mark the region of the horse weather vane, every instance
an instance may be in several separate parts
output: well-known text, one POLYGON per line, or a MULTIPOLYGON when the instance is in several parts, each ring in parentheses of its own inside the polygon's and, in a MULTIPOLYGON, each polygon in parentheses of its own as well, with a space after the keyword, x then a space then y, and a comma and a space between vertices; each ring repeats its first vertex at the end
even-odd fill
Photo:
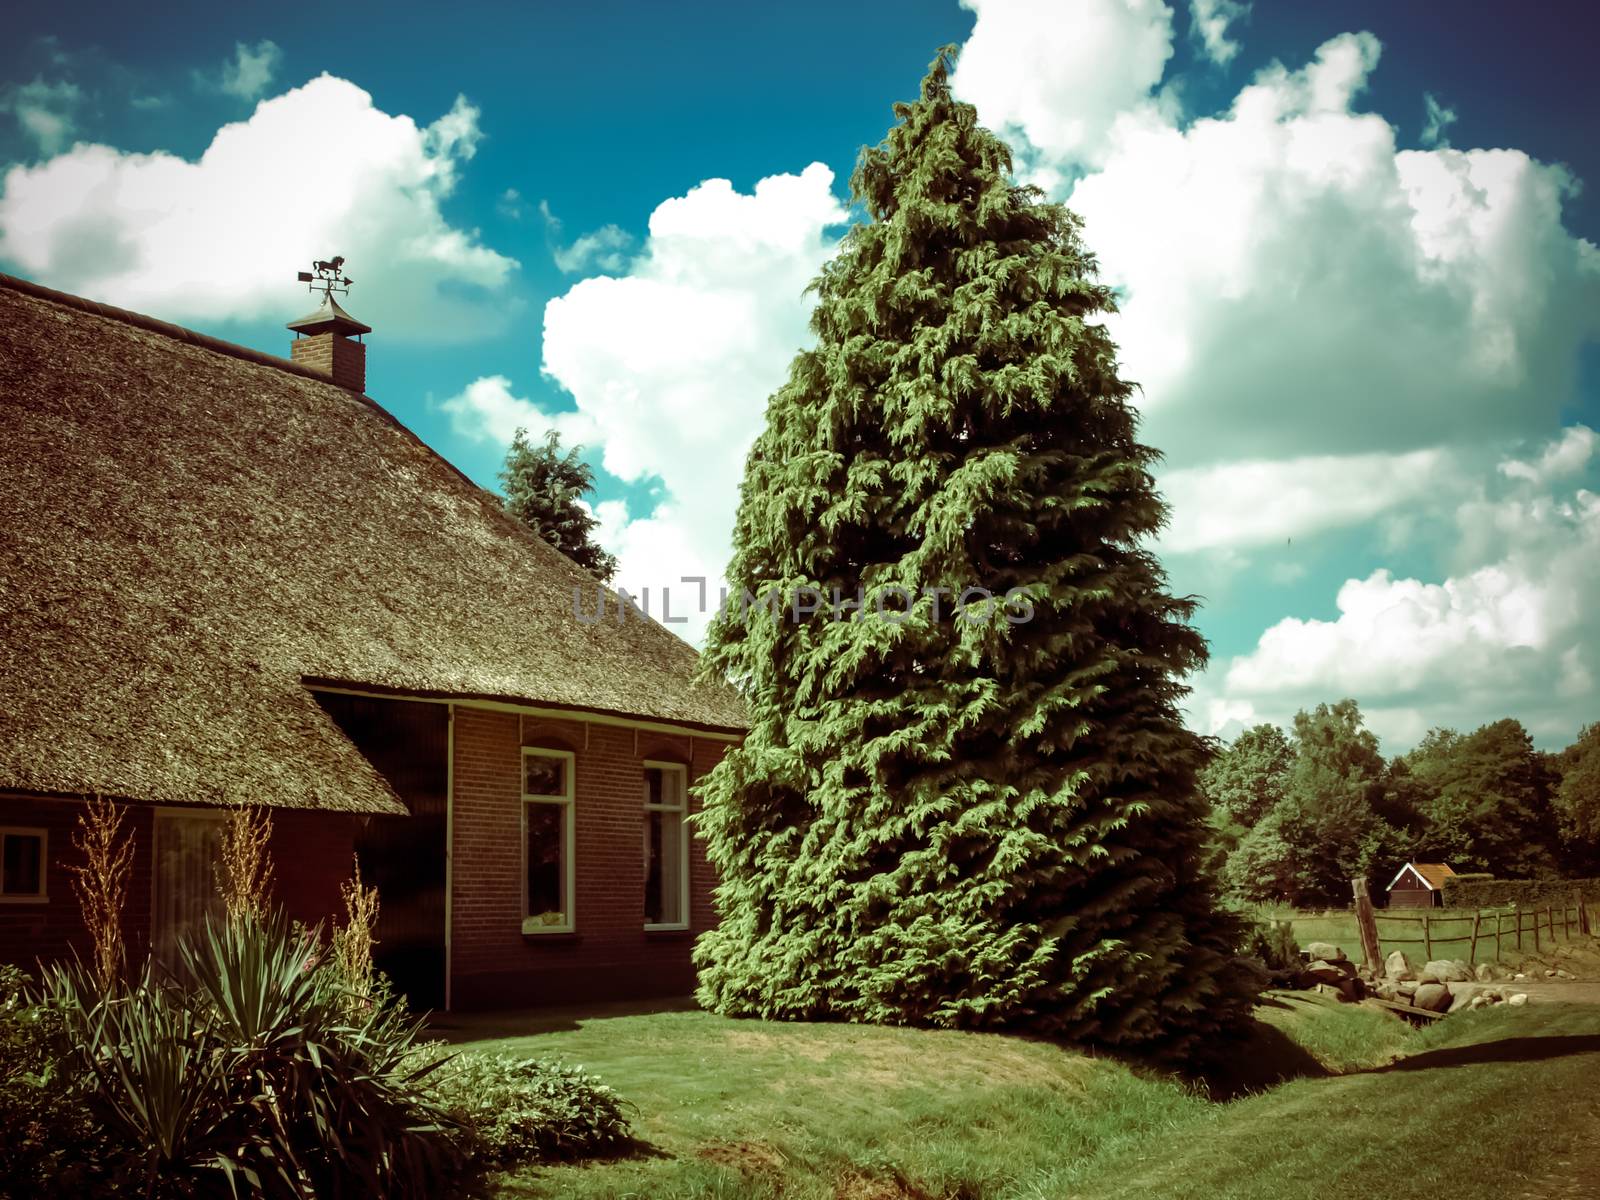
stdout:
POLYGON ((334 292, 347 293, 354 281, 341 273, 345 260, 343 256, 336 256, 328 260, 313 260, 313 272, 298 271, 297 280, 308 284, 308 290, 314 293, 320 290, 327 300, 334 292))

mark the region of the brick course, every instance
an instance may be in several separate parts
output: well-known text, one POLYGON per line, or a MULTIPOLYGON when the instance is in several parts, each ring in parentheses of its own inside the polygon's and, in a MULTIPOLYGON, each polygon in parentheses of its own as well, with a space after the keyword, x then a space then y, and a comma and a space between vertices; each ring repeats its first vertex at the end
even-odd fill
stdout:
POLYGON ((364 392, 365 378, 365 344, 335 333, 323 333, 305 337, 300 337, 291 342, 291 361, 327 376, 337 385, 359 393, 364 392))
POLYGON ((572 720, 553 720, 457 705, 454 724, 452 908, 452 1007, 478 1008, 688 993, 695 984, 690 954, 694 937, 716 921, 711 899, 713 874, 700 839, 690 839, 690 928, 685 931, 644 931, 642 761, 648 759, 687 763, 691 785, 720 759, 727 743, 703 736, 669 735, 572 720), (523 746, 568 750, 574 753, 575 885, 573 934, 522 934, 521 751, 523 746))
MULTIPOLYGON (((91 949, 72 884, 71 866, 83 862, 71 839, 84 804, 76 800, 52 800, 0 795, 0 825, 45 828, 48 832, 46 901, 42 903, 0 903, 0 960, 33 969, 40 960, 48 962, 70 957, 74 951, 87 960, 91 949)), ((331 917, 343 911, 338 885, 351 875, 355 818, 346 815, 293 810, 274 810, 271 849, 275 879, 274 894, 292 919, 327 927, 331 917)), ((153 908, 152 861, 154 809, 150 805, 128 804, 122 830, 134 838, 134 853, 123 920, 124 937, 135 961, 148 949, 153 908)))

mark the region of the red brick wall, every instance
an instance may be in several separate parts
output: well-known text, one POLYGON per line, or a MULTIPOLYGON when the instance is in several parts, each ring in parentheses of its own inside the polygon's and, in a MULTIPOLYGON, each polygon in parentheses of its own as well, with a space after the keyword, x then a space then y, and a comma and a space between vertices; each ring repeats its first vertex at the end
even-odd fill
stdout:
POLYGON ((359 393, 364 391, 365 375, 365 345, 342 335, 324 333, 295 339, 291 344, 291 361, 326 375, 337 385, 359 393))
MULTIPOLYGON (((74 948, 87 960, 91 948, 72 886, 71 867, 84 861, 71 842, 82 803, 71 800, 45 800, 0 796, 0 825, 45 828, 48 832, 46 903, 0 903, 0 960, 31 968, 40 960, 50 961, 68 956, 74 948)), ((292 919, 327 925, 332 914, 343 913, 338 884, 350 876, 356 818, 341 814, 278 810, 273 813, 274 831, 270 848, 276 884, 274 891, 292 919)), ((134 854, 122 924, 131 954, 140 956, 147 949, 153 908, 151 873, 154 811, 149 805, 126 805, 123 830, 134 838, 134 854)))
POLYGON ((460 1009, 688 993, 695 985, 690 953, 695 936, 715 922, 711 898, 713 874, 698 838, 690 841, 690 928, 686 931, 644 931, 641 789, 642 759, 688 762, 690 786, 719 760, 727 743, 702 736, 690 735, 665 735, 597 724, 530 717, 457 705, 454 726, 452 905, 452 1006, 460 1009), (567 749, 574 753, 575 883, 573 934, 522 934, 521 746, 567 749))

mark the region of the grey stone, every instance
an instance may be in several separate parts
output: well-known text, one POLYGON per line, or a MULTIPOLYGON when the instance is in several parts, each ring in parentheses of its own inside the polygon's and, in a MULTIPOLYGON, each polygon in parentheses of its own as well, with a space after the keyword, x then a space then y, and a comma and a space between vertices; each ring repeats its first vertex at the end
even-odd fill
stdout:
POLYGON ((1449 1012, 1453 1013, 1468 1007, 1475 1007, 1479 1006, 1477 1002, 1482 1001, 1484 988, 1477 984, 1458 984, 1447 985, 1451 998, 1448 1008, 1449 1012))
POLYGON ((1418 990, 1421 985, 1416 980, 1400 980, 1396 985, 1397 992, 1405 999, 1410 1000, 1418 990))
POLYGON ((1435 1012, 1444 1012, 1451 1007, 1451 998, 1449 990, 1442 984, 1423 984, 1418 987, 1412 1002, 1416 1007, 1435 1012))
POLYGON ((1398 981, 1410 980, 1415 979, 1415 970, 1412 964, 1403 951, 1397 950, 1392 952, 1386 957, 1384 965, 1384 973, 1387 978, 1398 981))
POLYGON ((1325 942, 1310 942, 1303 949, 1312 961, 1320 959, 1330 962, 1347 959, 1344 951, 1336 945, 1325 942))
POLYGON ((1426 963, 1422 970, 1421 977, 1425 979, 1431 974, 1440 982, 1464 982, 1472 980, 1473 976, 1471 969, 1463 962, 1447 960, 1433 960, 1426 963))
POLYGON ((1318 959, 1309 964, 1302 972, 1302 978, 1316 984, 1326 984, 1337 987, 1346 977, 1345 973, 1338 967, 1324 960, 1318 959))
POLYGON ((1508 998, 1507 1003, 1512 1006, 1525 1006, 1529 1001, 1528 994, 1519 992, 1511 994, 1508 998))

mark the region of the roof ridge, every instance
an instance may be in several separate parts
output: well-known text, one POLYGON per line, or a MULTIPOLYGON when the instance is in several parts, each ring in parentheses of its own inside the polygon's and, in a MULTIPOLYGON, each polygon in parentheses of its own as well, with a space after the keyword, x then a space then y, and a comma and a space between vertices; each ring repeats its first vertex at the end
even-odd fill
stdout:
MULTIPOLYGON (((0 287, 152 332, 207 350, 335 387, 329 375, 300 363, 250 347, 234 343, 138 312, 99 302, 71 293, 57 290, 27 279, 0 272, 0 287)), ((366 405, 392 424, 476 491, 487 492, 459 467, 424 440, 402 420, 368 394, 340 387, 340 392, 366 405)))
POLYGON ((144 314, 99 302, 75 294, 54 289, 30 280, 0 272, 0 286, 42 299, 130 325, 222 354, 323 382, 330 382, 327 375, 288 359, 236 343, 231 342, 144 314))

